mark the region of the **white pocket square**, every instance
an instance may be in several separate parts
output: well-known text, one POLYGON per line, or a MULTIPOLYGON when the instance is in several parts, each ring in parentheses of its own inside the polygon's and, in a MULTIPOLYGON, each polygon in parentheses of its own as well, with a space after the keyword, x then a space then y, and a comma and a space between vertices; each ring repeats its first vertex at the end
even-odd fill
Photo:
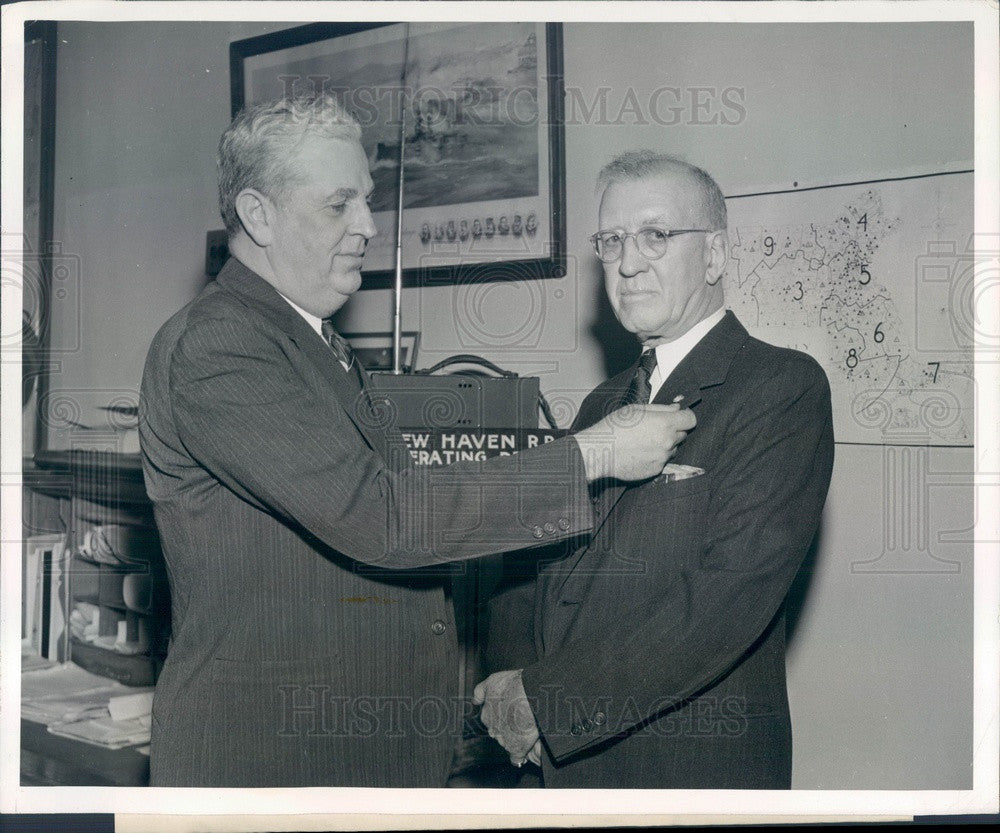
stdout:
POLYGON ((658 478, 666 482, 672 482, 687 479, 705 474, 705 470, 698 467, 681 464, 667 463, 658 478))

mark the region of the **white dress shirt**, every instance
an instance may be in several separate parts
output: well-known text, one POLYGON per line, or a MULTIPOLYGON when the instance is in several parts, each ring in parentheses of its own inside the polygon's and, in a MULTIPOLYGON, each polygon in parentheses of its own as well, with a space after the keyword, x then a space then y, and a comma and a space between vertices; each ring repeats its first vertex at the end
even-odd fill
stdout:
MULTIPOLYGON (((322 329, 322 320, 318 317, 308 312, 299 306, 282 294, 282 296, 286 301, 310 326, 323 340, 325 344, 327 339, 323 336, 322 329)), ((351 369, 345 362, 340 361, 345 370, 351 369)))
POLYGON ((655 347, 657 359, 657 365, 650 377, 651 392, 649 401, 652 402, 663 383, 680 363, 711 329, 723 319, 726 309, 722 307, 695 325, 685 333, 674 341, 661 344, 655 347))
POLYGON ((311 327, 323 339, 322 328, 322 320, 318 317, 308 312, 296 304, 290 299, 282 294, 284 299, 311 327))

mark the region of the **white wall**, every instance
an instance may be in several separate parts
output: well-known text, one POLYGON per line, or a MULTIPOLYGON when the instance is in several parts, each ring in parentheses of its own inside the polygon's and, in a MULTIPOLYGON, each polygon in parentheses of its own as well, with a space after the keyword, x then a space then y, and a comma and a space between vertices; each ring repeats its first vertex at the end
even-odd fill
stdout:
MULTIPOLYGON (((660 24, 656 25, 566 25, 565 84, 588 106, 607 87, 607 119, 570 110, 566 134, 569 276, 540 285, 497 284, 406 293, 404 328, 423 331, 421 367, 458 351, 479 353, 519 372, 539 374, 564 426, 588 390, 631 357, 635 347, 608 316, 587 238, 595 225, 594 175, 619 150, 639 146, 668 148, 709 169, 728 195, 967 167, 972 157, 971 25, 732 25, 660 24), (689 109, 674 126, 657 125, 642 108, 657 88, 739 88, 745 116, 735 124, 700 124, 712 111, 689 112, 693 92, 681 92, 689 109), (641 110, 621 113, 631 89, 641 110)), ((284 26, 252 24, 64 24, 59 31, 55 214, 55 239, 79 259, 79 293, 55 303, 54 344, 64 365, 54 384, 87 408, 107 402, 116 390, 135 396, 148 342, 159 325, 203 285, 204 231, 221 226, 215 205, 213 148, 229 117, 227 43, 284 26)), ((958 572, 941 573, 918 552, 905 573, 860 572, 855 562, 877 559, 884 546, 884 518, 896 505, 898 486, 884 480, 882 448, 840 446, 819 549, 798 583, 805 594, 790 652, 790 688, 795 724, 795 786, 801 788, 958 788, 971 786, 971 545, 959 531, 971 527, 971 451, 934 449, 924 462, 930 505, 927 522, 934 556, 957 561, 958 572)), ((360 293, 341 317, 343 329, 390 329, 389 292, 360 293)))
MULTIPOLYGON (((65 296, 53 300, 52 348, 62 367, 51 387, 67 391, 60 404, 85 424, 98 423, 96 407, 118 397, 135 401, 148 343, 160 325, 204 286, 205 231, 221 227, 215 192, 215 147, 229 119, 228 43, 281 25, 216 24, 60 23, 58 32, 54 215, 53 239, 61 245, 72 273, 65 296)), ((53 435, 49 443, 57 448, 67 444, 66 435, 53 435)))

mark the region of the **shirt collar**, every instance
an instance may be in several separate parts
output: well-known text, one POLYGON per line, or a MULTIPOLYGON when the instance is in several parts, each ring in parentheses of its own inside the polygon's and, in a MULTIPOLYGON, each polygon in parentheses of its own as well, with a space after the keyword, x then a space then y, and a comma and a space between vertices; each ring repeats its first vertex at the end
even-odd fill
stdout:
POLYGON ((318 317, 308 312, 296 304, 287 297, 282 294, 282 298, 305 320, 316 333, 322 337, 322 320, 318 317))
POLYGON ((696 324, 676 340, 658 345, 655 349, 657 358, 657 366, 650 378, 651 394, 650 402, 656 395, 663 383, 680 363, 702 339, 705 335, 723 319, 725 314, 725 307, 720 308, 696 324))

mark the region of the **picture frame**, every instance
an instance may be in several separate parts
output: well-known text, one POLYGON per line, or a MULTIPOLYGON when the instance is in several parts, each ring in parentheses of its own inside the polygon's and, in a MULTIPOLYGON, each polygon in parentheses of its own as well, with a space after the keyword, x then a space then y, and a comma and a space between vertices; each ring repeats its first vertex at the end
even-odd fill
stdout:
MULTIPOLYGON (((393 332, 353 332, 343 333, 342 337, 348 341, 361 366, 369 372, 391 371, 393 367, 393 332)), ((419 345, 420 335, 419 331, 401 331, 401 362, 404 372, 410 372, 414 369, 419 345)))
POLYGON ((21 250, 22 327, 20 333, 11 334, 9 345, 5 337, 4 347, 20 347, 22 359, 22 412, 34 416, 25 420, 27 429, 22 436, 25 453, 43 451, 47 443, 46 430, 39 404, 45 402, 49 384, 48 356, 51 352, 50 324, 52 299, 67 297, 66 276, 72 273, 70 259, 62 255, 59 244, 53 241, 56 47, 56 22, 48 20, 34 20, 25 24, 23 168, 23 236, 19 243, 21 250), (53 288, 54 275, 59 285, 53 288))
POLYGON ((403 286, 421 286, 558 278, 566 275, 566 248, 562 24, 517 22, 405 23, 316 23, 237 41, 230 44, 231 103, 234 116, 247 103, 322 90, 332 92, 358 119, 375 186, 371 207, 378 233, 368 244, 362 289, 390 287, 395 275, 399 189, 399 150, 403 146, 403 220, 400 240, 403 286))

